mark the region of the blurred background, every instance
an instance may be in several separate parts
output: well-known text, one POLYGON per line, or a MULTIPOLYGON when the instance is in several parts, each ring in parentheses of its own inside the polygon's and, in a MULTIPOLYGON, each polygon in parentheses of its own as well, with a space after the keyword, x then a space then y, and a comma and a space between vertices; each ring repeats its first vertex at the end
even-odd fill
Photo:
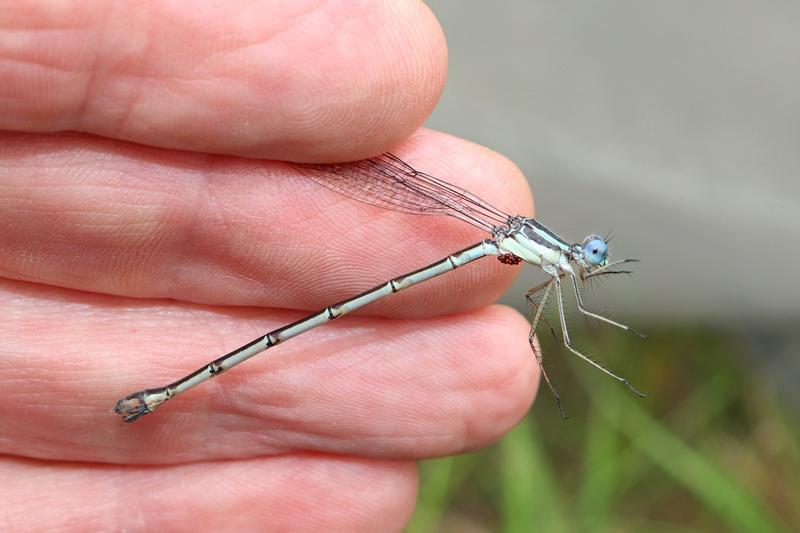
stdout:
MULTIPOLYGON (((574 316, 571 323, 578 345, 649 393, 644 400, 564 351, 546 330, 540 333, 549 374, 557 384, 571 419, 563 423, 543 386, 533 412, 503 441, 482 452, 422 463, 420 502, 407 531, 799 531, 800 523, 800 295, 796 273, 800 257, 800 2, 643 2, 632 0, 593 2, 429 0, 447 35, 450 55, 448 82, 438 107, 426 126, 478 142, 510 157, 526 172, 536 196, 537 217, 565 237, 579 242, 589 232, 614 233, 611 249, 615 257, 639 257, 635 275, 606 281, 588 294, 591 306, 648 333, 645 341, 574 316)), ((503 301, 525 312, 523 292, 544 279, 529 267, 503 301)))

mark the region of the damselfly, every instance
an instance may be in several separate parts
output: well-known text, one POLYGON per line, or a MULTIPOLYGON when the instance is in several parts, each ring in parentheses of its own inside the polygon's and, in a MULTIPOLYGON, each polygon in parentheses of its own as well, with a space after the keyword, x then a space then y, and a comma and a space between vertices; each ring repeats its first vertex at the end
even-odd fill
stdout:
POLYGON ((395 211, 414 214, 449 215, 486 231, 491 237, 422 268, 387 281, 358 295, 336 303, 297 321, 270 332, 231 352, 166 386, 142 390, 117 401, 113 411, 123 416, 124 421, 131 422, 153 411, 166 401, 226 371, 265 350, 377 300, 490 255, 495 256, 505 264, 515 265, 524 261, 537 266, 550 278, 527 293, 527 298, 534 306, 529 342, 547 384, 563 417, 559 396, 542 366, 542 357, 534 342, 534 336, 548 298, 554 292, 561 329, 561 340, 568 350, 595 367, 624 384, 638 395, 644 396, 623 377, 605 368, 573 347, 566 324, 562 290, 562 278, 567 278, 573 290, 578 310, 585 315, 627 331, 635 332, 627 326, 586 309, 580 291, 580 282, 603 275, 630 273, 613 267, 634 261, 630 259, 609 262, 608 240, 592 233, 579 244, 567 242, 533 218, 507 214, 465 190, 432 176, 416 170, 396 156, 388 153, 375 158, 344 164, 289 164, 296 170, 324 186, 356 200, 395 211))

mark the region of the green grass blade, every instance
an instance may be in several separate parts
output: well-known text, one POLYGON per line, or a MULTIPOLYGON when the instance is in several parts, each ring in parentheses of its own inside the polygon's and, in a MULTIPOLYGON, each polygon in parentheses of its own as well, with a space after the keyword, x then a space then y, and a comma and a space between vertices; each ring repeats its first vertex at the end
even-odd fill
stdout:
POLYGON ((510 533, 537 531, 559 532, 568 530, 561 494, 549 461, 537 437, 532 419, 528 417, 500 442, 501 453, 502 515, 503 530, 510 533))
POLYGON ((709 511, 713 512, 733 530, 748 532, 775 532, 788 530, 777 517, 767 510, 756 496, 709 457, 694 449, 648 414, 639 402, 618 387, 603 387, 602 395, 597 394, 597 388, 589 378, 583 378, 596 404, 607 420, 630 438, 633 445, 703 503, 709 511), (624 416, 618 417, 616 413, 617 405, 624 411, 624 416))
POLYGON ((619 449, 617 431, 600 413, 593 409, 588 414, 589 425, 587 429, 583 461, 583 473, 578 496, 578 515, 583 531, 596 531, 603 529, 600 525, 610 525, 614 505, 619 491, 620 477, 619 449))

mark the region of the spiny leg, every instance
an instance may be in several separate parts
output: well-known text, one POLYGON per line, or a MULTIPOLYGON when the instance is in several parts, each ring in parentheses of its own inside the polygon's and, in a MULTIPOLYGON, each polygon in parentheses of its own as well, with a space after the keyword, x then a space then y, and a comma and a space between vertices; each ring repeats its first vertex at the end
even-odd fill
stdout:
POLYGON ((633 262, 638 262, 638 260, 632 259, 626 259, 624 260, 617 261, 589 272, 581 269, 580 276, 581 281, 586 281, 598 277, 617 274, 633 274, 633 271, 629 270, 612 270, 612 268, 622 264, 633 262))
MULTIPOLYGON (((547 295, 550 291, 552 283, 552 278, 547 281, 527 291, 526 296, 527 302, 534 308, 534 312, 538 309, 540 305, 544 306, 547 300, 547 295), (534 299, 534 295, 546 288, 548 289, 545 296, 537 301, 534 299)), ((556 342, 560 343, 561 341, 556 332, 549 319, 545 316, 543 312, 539 312, 538 318, 544 321, 556 342)))
POLYGON ((533 303, 532 297, 536 294, 540 292, 544 289, 549 288, 552 282, 552 277, 546 281, 530 289, 526 293, 526 298, 529 302, 533 303))
MULTIPOLYGON (((645 336, 632 328, 628 326, 587 310, 584 305, 578 284, 577 278, 574 274, 570 274, 577 305, 579 311, 585 315, 607 323, 623 330, 634 334, 643 339, 645 336)), ((603 272, 603 274, 609 274, 612 272, 603 272)))
POLYGON ((631 271, 613 271, 609 269, 624 264, 638 262, 640 261, 636 259, 624 259, 622 260, 615 261, 603 266, 598 268, 590 272, 581 274, 581 279, 585 280, 595 276, 611 273, 631 273, 631 271))
POLYGON ((542 315, 540 320, 543 320, 555 341, 558 343, 561 343, 561 340, 552 324, 548 318, 544 315, 542 315))
MULTIPOLYGON (((621 274, 632 274, 634 271, 624 270, 609 270, 609 268, 622 264, 632 262, 639 262, 635 259, 627 259, 623 260, 620 260, 599 268, 591 272, 581 271, 580 277, 582 281, 588 280, 591 278, 610 275, 621 274)), ((532 296, 539 292, 551 283, 552 279, 546 281, 528 290, 526 294, 526 299, 532 303, 532 296)), ((546 272, 551 276, 557 276, 562 277, 566 274, 562 271, 551 270, 546 272)))
POLYGON ((566 324, 562 293, 560 279, 554 278, 556 293, 557 304, 558 308, 562 331, 563 341, 568 350, 596 368, 624 384, 634 393, 641 397, 647 396, 638 390, 625 378, 612 372, 579 351, 572 347, 566 324))
MULTIPOLYGON (((549 280, 527 291, 526 296, 527 301, 534 309, 535 314, 539 307, 545 304, 552 285, 552 279, 549 280), (547 287, 545 295, 540 299, 538 301, 534 299, 534 295, 540 292, 547 287)), ((557 335, 551 323, 543 313, 538 311, 537 318, 538 319, 544 320, 551 334, 556 341, 560 343, 560 339, 557 335)), ((534 330, 539 326, 534 325, 534 330)))
MULTIPOLYGON (((566 420, 568 419, 563 410, 560 400, 560 396, 548 376, 543 365, 543 359, 541 353, 536 348, 534 339, 539 320, 543 317, 542 313, 553 284, 552 279, 528 291, 526 297, 531 304, 535 306, 535 313, 533 317, 529 334, 529 344, 534 354, 540 369, 542 375, 556 402, 557 408, 562 419, 566 420), (544 293, 538 303, 533 302, 532 295, 544 289, 544 293)), ((556 335, 551 326, 551 332, 556 335)))

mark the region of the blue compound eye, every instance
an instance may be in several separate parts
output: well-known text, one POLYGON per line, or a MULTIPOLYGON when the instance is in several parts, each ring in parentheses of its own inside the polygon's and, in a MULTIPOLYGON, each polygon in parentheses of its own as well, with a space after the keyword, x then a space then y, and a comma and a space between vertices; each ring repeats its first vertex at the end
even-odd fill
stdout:
POLYGON ((606 261, 608 253, 608 245, 603 239, 596 235, 590 235, 583 241, 582 248, 584 253, 584 257, 587 262, 594 265, 601 265, 606 261))

